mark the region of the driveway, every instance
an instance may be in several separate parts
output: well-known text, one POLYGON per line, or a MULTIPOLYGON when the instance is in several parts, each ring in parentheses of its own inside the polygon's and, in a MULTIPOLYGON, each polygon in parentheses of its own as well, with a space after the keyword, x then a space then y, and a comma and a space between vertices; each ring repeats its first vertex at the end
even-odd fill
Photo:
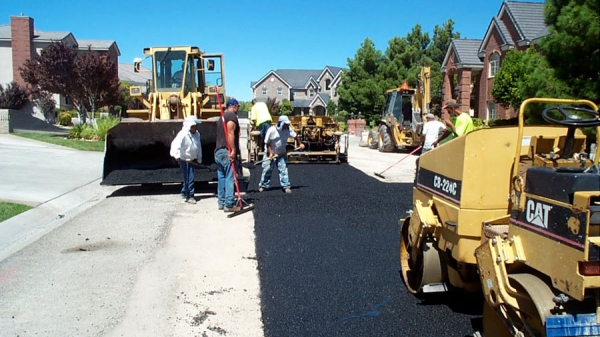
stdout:
POLYGON ((57 226, 59 220, 67 214, 98 200, 112 190, 99 186, 101 175, 103 152, 81 151, 7 134, 0 134, 0 200, 28 205, 36 208, 0 223, 0 261, 14 252, 32 242, 57 226))

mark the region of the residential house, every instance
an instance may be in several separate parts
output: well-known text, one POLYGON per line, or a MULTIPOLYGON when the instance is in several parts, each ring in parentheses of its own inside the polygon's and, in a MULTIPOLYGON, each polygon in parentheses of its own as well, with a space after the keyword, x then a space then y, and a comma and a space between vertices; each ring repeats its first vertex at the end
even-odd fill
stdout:
POLYGON ((513 108, 505 108, 495 103, 491 94, 494 76, 499 69, 506 52, 512 49, 519 50, 525 50, 531 46, 535 46, 548 33, 543 14, 544 3, 509 1, 504 1, 497 15, 493 17, 482 40, 454 39, 449 47, 441 69, 443 76, 442 99, 445 101, 454 97, 461 105, 462 109, 469 109, 473 116, 486 120, 498 118, 509 118, 517 115, 513 108))
MULTIPOLYGON (((120 51, 115 41, 97 40, 77 40, 71 32, 51 32, 41 31, 34 28, 34 22, 33 18, 24 16, 10 16, 10 24, 4 25, 0 25, 0 66, 3 70, 0 74, 0 84, 6 84, 14 81, 21 86, 25 86, 25 83, 20 74, 19 68, 23 66, 27 59, 31 59, 36 53, 40 53, 43 48, 53 42, 64 42, 77 48, 82 52, 90 51, 100 53, 107 53, 110 60, 118 67, 118 58, 120 55, 120 51)), ((65 98, 57 94, 53 96, 57 103, 57 107, 70 108, 72 104, 65 98)))
POLYGON ((151 69, 141 66, 139 72, 134 72, 134 63, 118 63, 118 68, 119 80, 122 82, 127 82, 142 88, 143 93, 147 92, 146 91, 146 87, 147 81, 152 80, 152 74, 151 69))
POLYGON ((259 80, 250 84, 253 91, 253 97, 259 101, 265 101, 270 98, 275 99, 280 103, 285 99, 291 101, 293 109, 292 115, 315 115, 322 116, 334 114, 332 112, 328 112, 326 108, 330 100, 337 104, 339 97, 337 91, 341 83, 341 75, 344 69, 337 67, 327 66, 323 69, 319 70, 285 69, 281 70, 271 70, 259 80))

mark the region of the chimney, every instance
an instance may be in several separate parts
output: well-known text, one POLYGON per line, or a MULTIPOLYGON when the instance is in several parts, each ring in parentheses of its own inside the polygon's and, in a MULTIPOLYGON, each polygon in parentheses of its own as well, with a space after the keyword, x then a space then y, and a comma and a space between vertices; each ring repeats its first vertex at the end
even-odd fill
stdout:
POLYGON ((26 60, 33 58, 35 51, 33 47, 34 27, 34 21, 32 18, 23 16, 11 16, 11 37, 13 72, 13 78, 16 83, 23 87, 26 85, 20 74, 19 68, 23 66, 26 60))

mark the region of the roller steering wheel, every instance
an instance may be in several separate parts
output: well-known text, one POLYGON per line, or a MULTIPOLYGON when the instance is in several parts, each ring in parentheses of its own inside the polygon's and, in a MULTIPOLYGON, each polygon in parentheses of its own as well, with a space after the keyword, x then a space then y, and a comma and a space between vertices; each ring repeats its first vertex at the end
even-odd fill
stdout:
POLYGON ((542 111, 542 116, 544 120, 552 124, 563 125, 569 127, 585 127, 600 126, 600 113, 591 109, 575 107, 566 107, 557 106, 553 107, 550 107, 542 111), (548 114, 553 111, 558 111, 565 119, 556 119, 548 114), (588 115, 595 116, 592 118, 583 118, 578 115, 568 113, 569 111, 576 112, 580 112, 588 115))
POLYGON ((600 126, 600 113, 591 109, 575 107, 565 107, 555 106, 543 110, 542 115, 543 119, 552 124, 562 125, 568 127, 564 148, 562 151, 561 159, 566 159, 572 157, 575 134, 576 127, 589 127, 600 126), (556 110, 565 118, 560 120, 550 116, 549 113, 556 110), (582 113, 588 115, 595 116, 592 118, 582 118, 581 116, 574 114, 568 114, 569 111, 582 113))

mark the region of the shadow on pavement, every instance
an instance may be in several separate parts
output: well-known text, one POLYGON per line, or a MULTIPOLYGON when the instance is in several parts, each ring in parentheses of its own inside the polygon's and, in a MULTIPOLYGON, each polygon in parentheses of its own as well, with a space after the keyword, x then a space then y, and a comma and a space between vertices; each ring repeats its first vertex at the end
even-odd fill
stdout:
MULTIPOLYGON (((125 186, 114 191, 114 192, 107 196, 107 198, 116 197, 136 196, 153 195, 176 195, 180 193, 181 189, 181 184, 151 184, 147 185, 143 185, 125 186)), ((217 193, 217 183, 200 182, 196 182, 195 187, 195 193, 217 193)))

